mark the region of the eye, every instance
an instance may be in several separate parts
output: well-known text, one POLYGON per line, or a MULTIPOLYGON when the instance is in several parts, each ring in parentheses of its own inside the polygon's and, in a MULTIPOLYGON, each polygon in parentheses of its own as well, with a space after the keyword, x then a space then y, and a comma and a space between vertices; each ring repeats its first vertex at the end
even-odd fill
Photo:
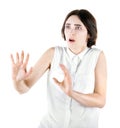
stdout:
POLYGON ((70 25, 65 25, 65 29, 70 29, 71 28, 70 25))
POLYGON ((75 30, 82 30, 82 27, 81 26, 77 26, 76 25, 75 30))

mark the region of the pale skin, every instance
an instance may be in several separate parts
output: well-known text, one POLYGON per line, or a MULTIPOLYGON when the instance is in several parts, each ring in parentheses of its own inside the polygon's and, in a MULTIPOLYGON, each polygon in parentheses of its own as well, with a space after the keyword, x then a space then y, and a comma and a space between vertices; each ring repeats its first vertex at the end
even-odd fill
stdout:
MULTIPOLYGON (((101 52, 98 59, 95 69, 95 85, 94 92, 89 94, 85 94, 72 90, 72 79, 68 70, 63 64, 60 64, 60 66, 64 73, 64 80, 61 82, 60 82, 55 78, 53 78, 55 83, 56 83, 56 86, 60 86, 64 93, 78 102, 83 105, 89 107, 98 107, 100 108, 104 106, 105 105, 106 97, 106 91, 107 73, 106 60, 105 56, 103 52, 101 52)), ((27 72, 27 66, 29 59, 29 55, 28 53, 25 59, 24 51, 21 52, 21 54, 16 53, 16 63, 12 54, 11 53, 12 69, 12 77, 14 85, 17 91, 22 94, 22 93, 26 93, 41 77, 46 71, 50 68, 54 53, 54 47, 50 48, 40 57, 40 58, 32 68, 30 68, 27 72)), ((87 46, 87 40, 89 37, 87 30, 84 25, 79 19, 77 16, 73 15, 74 16, 70 16, 66 22, 65 31, 66 40, 68 47, 73 53, 77 54, 83 51, 87 46), (71 40, 75 40, 73 42, 69 41, 71 40)))

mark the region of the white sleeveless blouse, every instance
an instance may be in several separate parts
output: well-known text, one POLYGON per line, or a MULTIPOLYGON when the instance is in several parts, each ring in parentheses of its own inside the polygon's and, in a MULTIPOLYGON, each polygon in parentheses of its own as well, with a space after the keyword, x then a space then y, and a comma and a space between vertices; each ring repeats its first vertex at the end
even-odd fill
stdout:
POLYGON ((41 122, 39 128, 98 128, 98 124, 99 110, 101 109, 94 107, 88 107, 84 106, 75 100, 65 94, 58 85, 55 84, 53 80, 53 75, 56 70, 60 69, 59 64, 63 64, 66 66, 70 73, 72 77, 73 86, 73 90, 86 94, 91 93, 95 92, 94 91, 95 74, 94 73, 97 60, 101 51, 100 49, 94 48, 88 48, 83 51, 83 52, 76 56, 79 56, 79 61, 76 67, 75 64, 72 59, 75 55, 67 48, 65 47, 56 46, 55 49, 54 57, 52 62, 51 67, 48 73, 48 78, 47 83, 48 83, 47 87, 48 95, 48 113, 41 122))

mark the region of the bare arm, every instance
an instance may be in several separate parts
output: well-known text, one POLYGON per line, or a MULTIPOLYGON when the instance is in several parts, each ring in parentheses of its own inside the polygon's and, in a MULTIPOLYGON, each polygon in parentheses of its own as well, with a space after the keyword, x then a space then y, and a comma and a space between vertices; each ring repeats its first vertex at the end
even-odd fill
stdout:
POLYGON ((95 86, 94 93, 89 94, 85 94, 77 92, 73 90, 72 89, 72 82, 71 77, 67 69, 64 65, 61 65, 62 70, 64 71, 65 77, 64 81, 62 82, 56 81, 58 80, 54 78, 54 80, 62 89, 65 93, 80 103, 85 106, 92 107, 100 107, 100 108, 104 106, 105 105, 106 97, 106 83, 107 77, 106 60, 103 52, 102 52, 99 57, 95 70, 95 86))
POLYGON ((16 89, 19 93, 24 93, 28 91, 38 80, 45 72, 46 70, 50 68, 51 63, 53 56, 54 52, 54 48, 51 48, 47 50, 40 58, 34 66, 35 67, 30 68, 30 70, 29 71, 25 70, 27 69, 27 64, 29 59, 29 55, 27 54, 25 61, 24 58, 24 53, 22 50, 21 57, 17 52, 16 55, 16 63, 14 60, 13 55, 11 55, 12 67, 12 77, 14 85, 16 89))

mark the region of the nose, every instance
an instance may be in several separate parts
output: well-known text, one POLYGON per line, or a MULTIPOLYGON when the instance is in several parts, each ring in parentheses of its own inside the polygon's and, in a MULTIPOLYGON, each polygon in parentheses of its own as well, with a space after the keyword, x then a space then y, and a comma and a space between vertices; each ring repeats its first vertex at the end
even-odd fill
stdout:
POLYGON ((75 34, 75 29, 73 28, 71 28, 70 32, 71 34, 75 34))

